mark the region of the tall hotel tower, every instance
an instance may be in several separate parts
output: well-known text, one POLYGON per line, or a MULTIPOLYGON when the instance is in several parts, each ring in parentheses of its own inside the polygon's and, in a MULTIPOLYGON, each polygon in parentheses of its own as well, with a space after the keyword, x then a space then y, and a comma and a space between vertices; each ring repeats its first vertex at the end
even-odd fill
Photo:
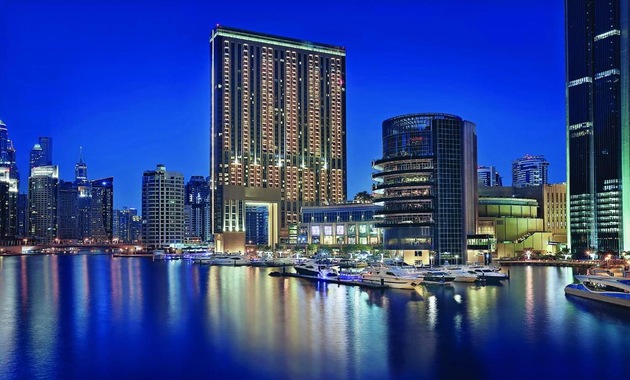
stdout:
POLYGON ((630 251, 630 111, 629 107, 630 53, 630 3, 624 0, 566 0, 565 4, 566 18, 566 37, 567 168, 569 203, 569 242, 573 253, 582 254, 589 250, 612 251, 630 251))
POLYGON ((217 26, 213 31, 210 40, 212 64, 211 69, 211 200, 216 250, 243 251, 245 242, 247 219, 257 216, 246 212, 247 206, 266 206, 269 226, 267 244, 273 247, 277 243, 294 243, 298 237, 289 231, 296 231, 301 207, 345 202, 346 195, 345 49, 338 47, 217 26))

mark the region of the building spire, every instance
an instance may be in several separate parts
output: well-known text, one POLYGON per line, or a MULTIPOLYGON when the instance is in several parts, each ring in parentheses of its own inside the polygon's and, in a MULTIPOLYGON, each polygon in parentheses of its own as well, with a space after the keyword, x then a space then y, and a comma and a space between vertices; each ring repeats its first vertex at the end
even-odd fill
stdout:
POLYGON ((80 146, 80 155, 78 164, 79 163, 84 163, 83 159, 83 155, 82 146, 80 146))

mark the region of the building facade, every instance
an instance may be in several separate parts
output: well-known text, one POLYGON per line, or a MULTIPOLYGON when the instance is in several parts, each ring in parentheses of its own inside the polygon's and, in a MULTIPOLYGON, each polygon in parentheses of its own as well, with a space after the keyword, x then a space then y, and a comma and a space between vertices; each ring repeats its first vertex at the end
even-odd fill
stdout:
POLYGON ((135 208, 128 208, 126 207, 120 210, 114 210, 114 239, 121 243, 139 243, 141 239, 142 219, 135 208))
MULTIPOLYGON (((545 230, 544 221, 539 215, 539 205, 536 199, 519 198, 511 197, 507 198, 479 197, 479 209, 478 234, 492 236, 492 240, 496 242, 494 251, 490 252, 493 259, 510 258, 523 255, 527 252, 544 254, 554 252, 555 248, 551 232, 545 230)), ((467 259, 470 262, 478 262, 477 255, 482 252, 473 252, 469 251, 467 259)))
POLYGON ((571 249, 574 254, 583 255, 587 251, 630 251, 630 158, 630 115, 629 111, 630 63, 630 4, 622 0, 599 1, 595 0, 565 1, 565 14, 567 121, 566 129, 567 143, 567 189, 569 200, 569 237, 571 249))
POLYGON ((478 184, 480 186, 492 187, 495 186, 503 186, 502 182, 502 178, 499 173, 494 166, 480 166, 477 168, 478 184))
POLYGON ((91 194, 90 217, 90 238, 95 242, 111 242, 113 238, 113 200, 114 194, 113 177, 91 180, 91 194))
POLYGON ((540 155, 525 155, 524 157, 514 160, 512 164, 512 186, 518 188, 533 186, 539 186, 548 183, 548 169, 549 163, 540 155))
POLYGON ((346 200, 346 155, 345 48, 216 26, 210 38, 211 54, 211 173, 210 177, 213 230, 216 235, 215 245, 218 250, 244 251, 246 232, 247 206, 263 206, 268 208, 268 243, 272 246, 281 242, 289 242, 289 231, 298 227, 301 206, 306 206, 341 203, 346 200))
POLYGON ((52 165, 52 137, 39 137, 38 143, 34 145, 30 152, 29 163, 30 169, 41 166, 48 166, 52 165))
POLYGON ((464 257, 467 234, 476 234, 477 202, 477 161, 475 125, 454 115, 431 113, 422 113, 394 117, 383 122, 383 157, 373 162, 373 168, 378 172, 373 174, 375 202, 384 206, 380 214, 382 221, 376 225, 383 228, 383 249, 400 252, 406 257, 411 254, 415 257, 413 261, 440 263, 450 259, 452 263, 455 256, 464 257))
POLYGON ((58 220, 57 222, 58 192, 58 186, 59 178, 57 166, 39 166, 31 168, 31 174, 29 178, 29 190, 28 194, 29 204, 29 236, 34 238, 40 241, 50 243, 57 237, 58 220))
POLYGON ((20 178, 17 165, 16 156, 16 152, 13 146, 13 142, 9 138, 8 129, 5 123, 0 119, 0 168, 2 167, 9 168, 10 175, 9 177, 18 181, 18 183, 20 178))
POLYGON ((380 248, 382 243, 382 230, 375 225, 380 221, 374 217, 382 210, 383 206, 373 204, 353 203, 335 205, 302 207, 301 221, 297 239, 299 245, 308 244, 315 244, 332 247, 342 247, 346 245, 367 245, 380 248))
POLYGON ((143 245, 150 249, 164 248, 183 243, 184 237, 184 178, 182 174, 175 172, 167 171, 165 166, 160 164, 155 170, 144 172, 142 182, 142 235, 143 245))
POLYGON ((11 239, 17 237, 18 207, 18 183, 17 179, 11 178, 10 168, 7 166, 4 167, 0 166, 0 240, 5 239, 11 239))
POLYGON ((211 208, 210 203, 210 194, 209 179, 202 176, 192 176, 185 186, 185 210, 186 218, 185 223, 186 227, 185 234, 186 238, 197 238, 203 242, 209 242, 212 240, 211 219, 210 212, 211 208))

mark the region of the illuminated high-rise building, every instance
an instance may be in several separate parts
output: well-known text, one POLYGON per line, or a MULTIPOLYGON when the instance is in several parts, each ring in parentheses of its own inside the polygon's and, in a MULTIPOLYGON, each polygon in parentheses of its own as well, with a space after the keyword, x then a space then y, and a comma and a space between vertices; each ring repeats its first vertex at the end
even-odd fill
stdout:
POLYGON ((156 170, 144 171, 142 181, 142 236, 143 244, 150 248, 164 248, 183 243, 184 237, 184 176, 180 173, 167 171, 165 165, 157 165, 156 170))
POLYGON ((58 220, 57 222, 58 192, 58 184, 59 178, 57 166, 38 166, 31 169, 31 174, 29 178, 29 191, 28 195, 29 205, 29 236, 36 238, 43 242, 52 242, 57 236, 58 220))
POLYGON ((17 165, 16 156, 16 152, 13 146, 13 142, 9 138, 8 129, 5 123, 0 119, 0 167, 8 167, 10 171, 10 178, 15 179, 19 182, 19 175, 17 165))
POLYGON ((298 226, 301 206, 343 203, 346 198, 346 157, 345 48, 256 33, 218 26, 213 31, 210 39, 211 53, 211 173, 210 180, 213 223, 217 250, 245 251, 247 217, 259 218, 247 212, 248 206, 267 207, 268 232, 267 244, 290 243, 289 230, 298 226))
POLYGON ((198 238, 203 242, 207 242, 212 241, 210 209, 210 192, 208 179, 202 176, 192 176, 185 186, 186 232, 185 234, 187 238, 198 238))
POLYGON ((31 169, 35 167, 44 166, 48 166, 52 165, 52 137, 39 137, 38 143, 35 144, 31 150, 30 155, 29 164, 31 169))
POLYGON ((438 113, 421 113, 394 117, 384 121, 382 125, 383 147, 383 157, 373 162, 373 168, 378 172, 373 174, 375 202, 384 208, 376 213, 382 218, 375 226, 383 229, 383 247, 387 250, 403 254, 408 261, 422 264, 453 262, 465 257, 467 234, 476 234, 477 216, 477 141, 475 124, 454 115, 438 113))
POLYGON ((499 173, 494 166, 478 166, 477 171, 478 185, 487 187, 502 186, 502 178, 499 173))
POLYGON ((90 238, 97 242, 110 242, 113 238, 113 198, 114 194, 113 183, 113 177, 108 177, 90 181, 91 185, 90 218, 90 238))
POLYGON ((548 183, 548 168, 549 164, 542 155, 526 155, 525 156, 517 159, 512 162, 512 186, 518 188, 543 185, 548 183))
POLYGON ((630 55, 630 2, 623 0, 576 0, 565 1, 566 83, 567 122, 566 126, 567 148, 567 176, 569 243, 574 254, 583 255, 590 250, 609 251, 630 251, 630 55))

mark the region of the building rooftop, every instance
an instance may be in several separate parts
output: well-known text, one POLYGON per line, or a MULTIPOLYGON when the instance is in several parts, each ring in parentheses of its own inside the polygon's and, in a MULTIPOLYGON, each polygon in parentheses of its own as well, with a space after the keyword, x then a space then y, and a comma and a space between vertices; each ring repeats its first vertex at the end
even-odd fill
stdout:
POLYGON ((212 32, 210 40, 217 36, 222 36, 229 37, 274 45, 305 50, 309 50, 332 55, 345 56, 346 52, 344 47, 296 39, 261 33, 217 25, 212 32))

